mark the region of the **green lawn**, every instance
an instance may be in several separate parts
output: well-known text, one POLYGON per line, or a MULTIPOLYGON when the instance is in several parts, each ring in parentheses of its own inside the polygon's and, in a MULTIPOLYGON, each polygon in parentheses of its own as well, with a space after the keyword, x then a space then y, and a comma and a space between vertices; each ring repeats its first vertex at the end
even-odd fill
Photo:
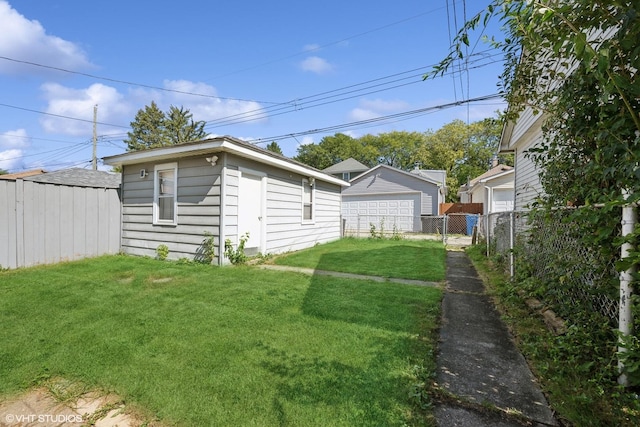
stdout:
POLYGON ((426 240, 405 240, 343 238, 337 241, 278 257, 274 260, 275 264, 351 273, 439 282, 445 279, 445 254, 444 246, 440 241, 426 240))
POLYGON ((128 403, 165 423, 190 426, 215 425, 298 425, 302 426, 415 425, 429 424, 432 420, 409 395, 434 368, 434 333, 439 313, 440 289, 266 271, 250 267, 218 267, 173 263, 126 256, 110 256, 81 261, 0 273, 0 396, 8 397, 50 378, 62 378, 119 394, 128 403))

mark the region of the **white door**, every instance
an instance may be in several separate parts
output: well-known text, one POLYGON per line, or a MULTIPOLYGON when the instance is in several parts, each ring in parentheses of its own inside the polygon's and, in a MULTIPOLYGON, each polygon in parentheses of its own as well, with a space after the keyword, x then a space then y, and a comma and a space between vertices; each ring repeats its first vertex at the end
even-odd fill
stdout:
POLYGON ((249 174, 243 171, 241 174, 239 183, 238 220, 238 233, 239 237, 248 232, 249 238, 245 245, 246 249, 256 248, 256 252, 263 252, 262 243, 263 226, 264 222, 263 213, 263 183, 262 185, 263 177, 249 174))

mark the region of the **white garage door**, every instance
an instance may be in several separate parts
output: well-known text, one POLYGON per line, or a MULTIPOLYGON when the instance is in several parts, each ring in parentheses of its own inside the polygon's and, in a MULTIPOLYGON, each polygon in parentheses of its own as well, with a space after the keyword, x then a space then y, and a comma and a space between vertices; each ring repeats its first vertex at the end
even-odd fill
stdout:
POLYGON ((513 190, 508 189, 504 190, 494 189, 493 194, 492 208, 491 212, 498 212, 513 211, 513 190))
POLYGON ((395 229, 402 232, 409 232, 420 231, 420 195, 412 195, 392 196, 381 195, 379 196, 349 196, 343 198, 342 207, 343 218, 346 222, 345 227, 346 231, 369 231, 372 223, 378 231, 383 230, 390 233, 395 229))

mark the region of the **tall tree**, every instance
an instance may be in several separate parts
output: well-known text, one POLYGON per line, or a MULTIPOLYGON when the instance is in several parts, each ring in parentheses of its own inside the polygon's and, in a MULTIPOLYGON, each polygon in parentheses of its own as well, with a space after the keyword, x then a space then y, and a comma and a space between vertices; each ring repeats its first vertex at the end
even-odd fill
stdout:
POLYGON ((194 121, 190 112, 181 107, 170 106, 170 109, 164 120, 165 134, 166 138, 173 144, 177 144, 202 139, 207 135, 204 129, 205 121, 194 121))
POLYGON ((130 123, 132 130, 126 134, 129 136, 123 141, 127 144, 127 151, 134 151, 173 145, 204 138, 206 134, 203 121, 193 122, 192 115, 188 110, 171 106, 169 112, 166 114, 159 109, 155 102, 152 101, 151 105, 139 110, 137 113, 134 121, 130 123))
POLYGON ((319 144, 304 144, 298 147, 298 153, 294 159, 319 169, 324 169, 349 158, 354 158, 364 164, 371 166, 376 163, 374 150, 368 149, 352 137, 341 133, 334 134, 336 135, 323 137, 319 144))
POLYGON ((272 142, 268 144, 265 148, 267 150, 280 155, 284 155, 281 149, 281 148, 276 141, 272 141, 272 142))

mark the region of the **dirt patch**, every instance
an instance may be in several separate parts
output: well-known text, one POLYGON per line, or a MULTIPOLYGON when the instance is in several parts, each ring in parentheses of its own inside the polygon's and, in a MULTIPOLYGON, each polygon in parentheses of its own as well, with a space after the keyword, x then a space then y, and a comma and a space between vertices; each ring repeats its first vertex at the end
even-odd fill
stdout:
POLYGON ((51 388, 42 388, 35 389, 9 400, 0 402, 0 427, 77 427, 84 426, 107 427, 127 427, 158 426, 159 424, 150 423, 127 411, 124 403, 116 395, 92 392, 85 393, 74 399, 61 401, 52 394, 51 388))

